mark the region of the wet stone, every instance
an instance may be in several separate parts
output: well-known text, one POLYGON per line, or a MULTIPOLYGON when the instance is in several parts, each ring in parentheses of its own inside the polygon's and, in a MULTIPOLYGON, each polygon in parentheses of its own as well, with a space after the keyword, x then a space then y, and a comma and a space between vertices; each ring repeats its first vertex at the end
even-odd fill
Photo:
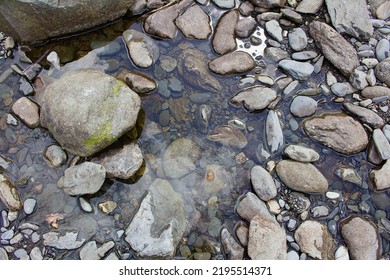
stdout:
POLYGON ((255 30, 257 26, 257 23, 255 19, 251 17, 247 17, 247 18, 240 19, 237 23, 235 29, 235 33, 237 37, 242 38, 248 38, 255 30))
POLYGON ((115 243, 112 241, 107 242, 103 244, 99 247, 97 246, 96 241, 90 241, 84 245, 80 251, 79 255, 81 260, 98 260, 104 257, 107 252, 115 246, 115 243))
POLYGON ((0 198, 3 203, 12 211, 16 211, 22 209, 23 206, 19 196, 18 190, 15 187, 9 180, 7 177, 2 174, 0 174, 0 198))
POLYGON ((254 216, 259 215, 267 219, 275 220, 273 219, 275 219, 273 215, 269 212, 266 204, 261 200, 253 193, 249 192, 246 194, 240 199, 236 209, 239 216, 245 220, 249 222, 253 219, 254 216))
POLYGON ((291 102, 290 110, 293 115, 297 117, 306 117, 310 116, 314 114, 317 108, 317 102, 313 99, 309 97, 303 96, 296 96, 298 97, 294 98, 292 104, 291 102))
POLYGON ((14 252, 14 256, 18 259, 23 260, 28 260, 31 258, 28 255, 27 251, 26 250, 21 248, 22 249, 18 249, 14 252))
POLYGON ((12 239, 14 235, 14 230, 12 229, 10 229, 2 233, 0 237, 1 237, 2 240, 8 240, 12 239))
POLYGON ((254 10, 254 8, 253 4, 249 1, 245 1, 241 3, 239 7, 239 11, 242 16, 249 16, 254 10))
POLYGON ((374 128, 382 128, 384 125, 384 120, 377 114, 373 111, 369 109, 364 108, 360 106, 355 105, 351 103, 344 103, 343 106, 346 110, 356 116, 361 121, 373 127, 374 128))
POLYGON ((344 246, 340 246, 335 252, 335 259, 338 260, 350 260, 348 252, 348 249, 344 246))
POLYGON ((378 169, 370 171, 370 175, 374 183, 374 186, 377 191, 380 191, 385 190, 390 188, 390 175, 389 177, 390 171, 390 163, 388 159, 383 166, 378 169))
POLYGON ((346 167, 344 167, 337 169, 335 172, 335 174, 339 177, 344 181, 345 181, 361 186, 363 182, 361 177, 359 175, 354 169, 346 167))
POLYGON ((278 21, 274 20, 271 20, 267 22, 266 21, 265 28, 269 35, 277 41, 279 42, 283 41, 282 29, 279 24, 278 21))
POLYGON ((349 80, 353 88, 354 87, 356 89, 361 90, 368 86, 367 78, 367 74, 362 71, 355 69, 352 73, 349 80))
POLYGON ((107 215, 114 211, 117 207, 117 203, 114 201, 113 201, 109 200, 111 201, 106 201, 98 204, 98 208, 103 214, 107 214, 107 215))
POLYGON ((255 67, 255 63, 253 59, 250 55, 245 52, 241 51, 231 53, 227 54, 215 59, 211 60, 208 65, 210 70, 215 73, 221 75, 238 74, 247 72, 251 70, 255 67))
POLYGON ((288 57, 289 55, 289 53, 288 52, 283 50, 280 48, 271 47, 267 47, 266 49, 265 47, 264 55, 267 59, 273 62, 278 62, 288 57))
POLYGON ((259 197, 260 199, 264 201, 268 201, 274 198, 277 194, 277 190, 276 186, 272 177, 265 169, 260 166, 254 166, 251 170, 251 180, 253 188, 255 192, 259 197))
POLYGON ((343 97, 349 94, 351 94, 357 91, 349 82, 342 82, 338 83, 334 83, 331 87, 331 89, 332 93, 336 95, 336 96, 343 97))
MULTIPOLYGON (((304 212, 309 208, 311 204, 310 201, 304 194, 296 192, 291 192, 286 196, 286 200, 288 204, 288 205, 292 211, 298 214, 300 214, 304 212)), ((282 207, 285 205, 281 206, 282 207)))
POLYGON ((16 126, 18 125, 18 121, 13 115, 9 114, 7 114, 7 124, 11 125, 16 126))
POLYGON ((329 210, 328 207, 324 206, 316 206, 311 209, 311 212, 314 218, 323 217, 327 216, 329 214, 329 210))
POLYGON ((285 148, 284 152, 288 157, 294 160, 301 162, 314 162, 318 160, 319 160, 320 156, 315 150, 302 146, 296 145, 289 145, 285 148))
POLYGON ((35 209, 37 201, 33 198, 27 198, 24 202, 23 208, 25 213, 25 214, 29 215, 33 213, 35 209))
POLYGON ((367 87, 362 90, 361 94, 363 97, 370 98, 375 98, 383 96, 389 96, 390 98, 390 88, 383 86, 370 86, 372 87, 367 87))
POLYGON ((52 145, 48 147, 45 152, 45 157, 53 167, 58 167, 62 165, 66 162, 67 158, 67 155, 65 151, 59 146, 55 145, 52 145))
POLYGON ((231 99, 230 102, 235 105, 243 104, 244 108, 251 112, 265 109, 271 102, 275 100, 277 96, 276 92, 272 89, 259 86, 255 86, 257 87, 252 87, 239 92, 236 96, 231 99))
POLYGON ((0 260, 8 260, 8 255, 5 249, 1 247, 0 248, 0 260))
POLYGON ((69 250, 76 249, 82 246, 85 241, 85 239, 79 239, 78 236, 78 232, 68 231, 70 232, 48 232, 42 235, 44 242, 42 243, 46 246, 48 246, 53 247, 59 249, 65 249, 69 250))
POLYGON ((16 116, 20 118, 23 122, 25 124, 30 128, 34 128, 38 127, 40 123, 39 118, 39 109, 38 105, 33 102, 29 99, 25 97, 22 97, 15 102, 12 107, 12 111, 14 112, 16 116))
POLYGON ((390 159, 390 144, 388 140, 382 131, 383 130, 377 129, 375 129, 373 133, 373 137, 372 138, 377 151, 382 159, 385 160, 390 159))
POLYGON ((42 252, 41 251, 38 247, 34 247, 31 251, 29 257, 30 255, 31 260, 43 260, 42 252))
POLYGON ((267 115, 266 121, 266 125, 265 129, 266 133, 266 137, 267 143, 271 152, 275 152, 279 150, 284 144, 284 137, 280 120, 278 115, 276 111, 274 110, 270 110, 267 115))
POLYGON ((34 92, 34 88, 33 87, 28 80, 22 77, 20 80, 20 84, 19 89, 22 94, 26 96, 32 94, 34 92))
POLYGON ((300 52, 296 52, 292 54, 292 59, 299 61, 304 61, 311 60, 317 57, 319 55, 316 52, 312 51, 302 51, 300 52))
POLYGON ((194 5, 186 10, 185 12, 178 17, 175 21, 176 25, 186 38, 190 38, 194 39, 203 40, 207 39, 212 33, 209 16, 205 13, 201 7, 197 5, 194 5))
POLYGON ((214 50, 217 54, 223 55, 235 50, 237 46, 234 34, 235 34, 235 27, 239 17, 239 14, 237 10, 233 10, 224 14, 223 14, 217 24, 212 41, 212 46, 214 50))
POLYGON ((224 251, 226 255, 226 258, 230 260, 242 260, 244 255, 244 248, 237 242, 226 228, 223 228, 221 232, 221 242, 224 248, 224 251))
POLYGON ((314 67, 309 63, 304 62, 300 62, 286 59, 279 62, 279 66, 289 74, 295 79, 300 80, 307 80, 313 72, 314 71, 314 67))
POLYGON ((302 24, 303 23, 303 19, 301 15, 293 10, 289 9, 281 9, 282 16, 298 24, 302 24))
POLYGON ((152 79, 144 74, 133 71, 125 75, 124 79, 125 79, 127 85, 134 91, 139 94, 147 94, 151 92, 157 88, 157 83, 152 79))

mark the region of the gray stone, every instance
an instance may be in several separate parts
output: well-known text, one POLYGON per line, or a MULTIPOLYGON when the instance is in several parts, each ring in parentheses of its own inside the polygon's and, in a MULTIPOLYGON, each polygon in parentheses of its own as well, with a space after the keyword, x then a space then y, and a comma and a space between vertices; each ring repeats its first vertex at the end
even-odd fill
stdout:
POLYGON ((103 184, 105 179, 106 173, 105 169, 102 165, 90 162, 85 162, 81 164, 67 168, 64 173, 63 186, 64 191, 68 194, 73 196, 74 195, 92 194, 97 192, 103 184))
POLYGON ((373 28, 367 8, 367 4, 365 0, 345 0, 341 1, 337 0, 325 0, 327 7, 328 12, 332 21, 333 25, 339 33, 346 33, 359 39, 364 40, 369 40, 373 33, 373 28))
POLYGON ((370 86, 375 86, 376 82, 376 78, 374 69, 369 69, 367 73, 367 78, 366 76, 367 81, 370 86))
POLYGON ((140 97, 130 89, 122 82, 97 70, 85 70, 73 71, 67 72, 59 79, 48 86, 44 92, 43 103, 41 107, 41 124, 45 127, 47 127, 61 146, 73 154, 83 156, 89 156, 101 150, 111 144, 135 125, 140 107, 140 97))
POLYGON ((223 9, 230 9, 234 8, 235 4, 235 1, 233 0, 211 0, 212 4, 213 3, 217 6, 223 9))
POLYGON ((386 124, 382 129, 383 134, 385 135, 388 141, 390 141, 390 125, 388 124, 386 124))
POLYGON ((372 223, 360 217, 355 216, 351 216, 341 223, 341 234, 345 241, 350 255, 351 259, 356 260, 377 260, 381 252, 380 241, 378 238, 378 234, 376 226, 372 223))
POLYGON ((251 35, 252 35, 255 30, 257 26, 257 24, 256 20, 252 17, 249 17, 241 19, 237 22, 235 29, 235 34, 240 38, 247 38, 251 35))
POLYGON ((294 237, 296 241, 300 247, 302 251, 314 258, 324 260, 329 260, 334 259, 334 253, 333 253, 335 246, 334 242, 329 233, 326 227, 322 224, 316 221, 304 221, 298 228, 295 232, 294 237))
POLYGON ((309 163, 303 163, 290 160, 282 160, 277 164, 276 169, 277 174, 284 184, 288 187, 293 190, 302 192, 307 193, 325 193, 328 189, 328 181, 317 168, 313 165, 309 163))
POLYGON ((23 206, 25 214, 29 215, 32 214, 35 209, 37 201, 35 200, 37 199, 32 198, 28 198, 24 201, 24 205, 23 206))
POLYGON ((375 98, 379 97, 386 96, 390 97, 390 88, 382 86, 373 86, 371 87, 366 87, 366 88, 362 90, 361 95, 364 97, 372 99, 375 98))
POLYGON ((218 58, 211 60, 208 65, 210 70, 215 73, 221 75, 239 74, 247 72, 251 70, 255 67, 255 63, 251 55, 245 52, 241 51, 237 51, 232 53, 226 54, 218 58))
POLYGON ((100 154, 97 158, 93 159, 93 162, 97 163, 103 166, 106 172, 106 178, 117 178, 126 180, 132 177, 139 169, 143 163, 143 157, 142 152, 137 142, 132 142, 121 147, 109 149, 100 154))
POLYGON ((301 162, 314 162, 318 160, 319 160, 320 156, 315 150, 302 146, 296 145, 289 145, 284 149, 284 154, 288 156, 291 159, 301 162))
POLYGON ((13 113, 22 120, 24 124, 28 126, 30 128, 34 128, 38 127, 40 123, 39 118, 39 106, 26 97, 22 97, 19 99, 13 104, 12 109, 13 113))
POLYGON ((55 145, 50 145, 46 150, 44 155, 51 165, 55 167, 58 167, 62 165, 66 162, 67 158, 67 155, 65 151, 59 146, 55 145))
POLYGON ((299 61, 304 61, 311 60, 317 57, 319 55, 316 52, 312 51, 302 51, 300 52, 296 52, 292 54, 292 59, 299 61))
POLYGON ((345 75, 349 77, 352 72, 359 64, 358 57, 355 48, 336 31, 328 25, 319 21, 315 21, 309 24, 309 30, 311 36, 312 36, 316 44, 321 50, 326 59, 328 60, 345 75))
POLYGON ((266 47, 264 51, 264 56, 269 60, 272 62, 278 62, 288 57, 289 55, 290 54, 286 51, 281 49, 282 48, 270 47, 266 47))
POLYGON ((301 51, 306 48, 308 42, 307 39, 306 33, 300 28, 295 28, 288 33, 289 44, 291 48, 295 51, 301 51))
POLYGON ((31 258, 28 255, 27 251, 25 249, 21 248, 18 249, 13 252, 13 253, 16 258, 22 260, 28 260, 31 258))
POLYGON ((389 57, 378 64, 375 68, 375 74, 378 80, 384 83, 389 87, 390 87, 390 57, 389 57))
POLYGON ((284 8, 285 9, 281 9, 282 16, 293 22, 294 22, 298 24, 302 24, 303 23, 303 19, 301 15, 293 10, 292 9, 284 8))
POLYGON ((260 14, 259 13, 256 17, 256 20, 259 22, 265 21, 266 22, 272 20, 280 20, 281 16, 281 14, 280 13, 272 12, 265 12, 260 14))
POLYGON ((300 62, 286 59, 279 62, 279 66, 289 74, 295 79, 300 80, 307 80, 313 72, 314 70, 314 66, 309 63, 304 62, 300 62))
POLYGON ((376 56, 379 62, 380 62, 386 59, 390 54, 390 44, 389 40, 385 39, 382 39, 377 43, 376 48, 376 56))
POLYGON ((368 144, 368 137, 362 125, 351 117, 343 114, 322 114, 324 115, 309 118, 304 121, 303 127, 307 135, 324 145, 338 152, 349 155, 360 152, 366 148, 368 144))
POLYGON ((0 173, 0 200, 4 203, 6 207, 12 211, 17 211, 23 208, 22 202, 21 202, 18 191, 15 187, 6 176, 0 173))
POLYGON ((76 249, 80 247, 84 244, 85 240, 86 239, 79 239, 78 236, 78 232, 70 231, 66 232, 48 232, 44 234, 43 235, 43 245, 53 247, 59 249, 64 249, 69 250, 76 249))
POLYGON ((238 215, 245 220, 249 222, 257 215, 261 216, 266 219, 275 220, 275 217, 269 212, 266 203, 261 200, 253 193, 249 192, 244 195, 244 196, 240 198, 236 209, 238 215))
POLYGON ((269 20, 271 21, 266 22, 265 27, 266 30, 270 36, 276 40, 276 41, 281 42, 283 41, 282 29, 280 26, 278 21, 274 20, 269 20))
POLYGON ((351 94, 357 91, 349 82, 339 82, 332 84, 331 89, 332 93, 336 95, 336 96, 343 97, 347 95, 347 94, 351 94))
POLYGON ((313 115, 316 111, 317 107, 317 103, 313 98, 305 96, 298 96, 293 99, 293 100, 290 107, 290 110, 293 115, 297 117, 307 117, 313 115))
POLYGON ((367 68, 372 69, 376 67, 376 65, 380 62, 377 59, 373 58, 366 58, 362 60, 362 64, 364 64, 367 68))
POLYGON ((5 249, 1 247, 0 248, 0 260, 8 260, 8 255, 5 249))
POLYGON ((358 106, 351 103, 344 103, 343 106, 346 110, 355 116, 362 122, 367 124, 374 128, 382 128, 385 124, 383 119, 377 114, 373 111, 369 109, 358 106))
POLYGON ((115 244, 113 241, 109 241, 103 244, 98 249, 96 242, 97 241, 90 241, 83 246, 79 253, 79 255, 81 260, 98 260, 102 259, 107 252, 115 246, 115 244))
POLYGON ((329 213, 329 208, 326 206, 322 205, 320 206, 312 207, 311 212, 314 218, 322 217, 326 217, 329 213))
POLYGON ((152 184, 142 201, 139 209, 133 218, 126 230, 126 235, 125 239, 130 245, 141 257, 150 258, 172 258, 176 252, 176 247, 181 239, 186 226, 185 222, 184 207, 183 201, 180 195, 173 190, 171 185, 168 181, 160 179, 156 179, 152 184))
POLYGON ((157 84, 154 80, 147 76, 143 74, 138 72, 133 71, 128 73, 124 76, 124 80, 125 80, 127 85, 135 92, 139 94, 147 94, 151 92, 157 88, 157 84))
POLYGON ((250 176, 253 188, 255 192, 259 197, 260 199, 264 201, 268 201, 276 197, 277 193, 277 189, 273 179, 271 175, 263 168, 257 165, 251 168, 250 176))
POLYGON ((344 246, 340 246, 335 252, 335 260, 350 260, 348 252, 348 249, 344 246))
POLYGON ((239 7, 239 11, 242 16, 248 16, 254 11, 254 7, 252 3, 248 0, 241 3, 239 7))
POLYGON ((267 88, 260 86, 255 86, 241 91, 234 97, 229 101, 234 105, 239 105, 243 104, 244 108, 250 112, 262 110, 266 108, 269 104, 277 98, 277 94, 273 89, 267 88))
POLYGON ((7 230, 0 235, 2 236, 0 236, 2 240, 10 240, 14 237, 14 233, 15 233, 13 229, 8 229, 10 230, 7 230))
POLYGON ((242 260, 244 255, 244 248, 237 242, 226 228, 223 228, 221 232, 221 242, 224 248, 224 251, 226 255, 226 259, 231 260, 242 260))
POLYGON ((384 160, 390 159, 390 144, 388 140, 384 134, 381 129, 378 128, 374 130, 372 138, 373 141, 376 149, 380 157, 384 160))
POLYGON ((346 167, 341 167, 343 168, 339 168, 335 171, 335 175, 336 175, 342 179, 344 181, 346 181, 355 184, 361 187, 363 182, 361 177, 360 176, 354 169, 346 167))
POLYGON ((235 34, 235 27, 239 17, 239 14, 237 10, 232 10, 222 15, 217 24, 212 41, 212 46, 214 50, 217 54, 222 55, 226 54, 236 49, 237 45, 234 34, 235 34))
POLYGON ((377 18, 382 19, 386 19, 390 17, 390 2, 388 1, 381 1, 382 3, 376 10, 376 14, 377 18))
POLYGON ((186 38, 196 39, 201 40, 205 40, 211 35, 212 31, 210 23, 210 18, 207 13, 205 13, 201 7, 197 5, 194 5, 186 10, 185 12, 178 17, 175 21, 176 25, 186 38))
POLYGON ((302 0, 299 4, 295 10, 297 12, 307 14, 316 14, 318 11, 322 6, 324 2, 324 0, 302 0))
POLYGON ((284 144, 284 137, 280 120, 278 115, 275 110, 270 110, 267 115, 266 122, 266 128, 265 126, 267 145, 268 143, 269 150, 273 153, 279 150, 284 144))
POLYGON ((30 256, 31 260, 43 260, 42 252, 41 251, 38 247, 34 247, 30 252, 30 256))
POLYGON ((287 255, 287 251, 286 238, 285 230, 275 221, 263 218, 262 216, 257 215, 250 221, 248 244, 248 253, 249 257, 253 260, 285 260, 287 255))
POLYGON ((367 78, 367 74, 365 72, 355 69, 351 74, 349 81, 354 88, 360 90, 361 90, 368 86, 367 78))
POLYGON ((385 164, 379 169, 370 171, 370 176, 372 180, 374 183, 375 190, 380 191, 385 190, 390 188, 390 161, 386 160, 385 164))
POLYGON ((93 210, 92 205, 83 198, 81 197, 79 197, 80 207, 81 205, 82 210, 88 213, 92 212, 93 210))
POLYGON ((255 6, 268 9, 273 8, 282 7, 285 5, 286 1, 287 0, 250 0, 255 6))

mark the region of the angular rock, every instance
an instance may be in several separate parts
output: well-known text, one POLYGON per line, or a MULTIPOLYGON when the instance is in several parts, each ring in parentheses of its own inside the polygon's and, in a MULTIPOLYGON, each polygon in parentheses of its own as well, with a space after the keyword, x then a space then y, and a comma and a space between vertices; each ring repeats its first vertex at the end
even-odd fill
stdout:
POLYGON ((304 62, 300 62, 286 59, 279 62, 279 67, 283 68, 283 69, 295 79, 300 80, 307 80, 313 72, 314 71, 314 67, 310 63, 304 62))
POLYGON ((147 94, 151 92, 157 88, 157 84, 154 80, 147 76, 143 74, 138 72, 133 71, 128 73, 124 76, 124 80, 125 80, 127 85, 135 92, 139 94, 147 94))
POLYGON ((68 194, 73 196, 74 195, 92 194, 97 192, 103 184, 105 179, 106 173, 105 169, 102 165, 90 162, 85 162, 81 164, 67 168, 64 173, 63 186, 64 191, 68 194))
POLYGON ((378 128, 374 130, 373 134, 372 139, 374 143, 376 150, 381 158, 384 160, 390 159, 390 144, 383 132, 378 128))
POLYGON ((343 114, 322 114, 324 115, 309 118, 304 121, 303 127, 307 135, 324 145, 338 152, 348 155, 357 153, 365 149, 368 144, 368 137, 362 125, 351 117, 343 114))
POLYGON ((55 145, 52 145, 48 147, 45 152, 45 158, 49 161, 52 166, 57 167, 58 167, 65 163, 67 159, 67 155, 65 151, 59 146, 55 145))
POLYGON ((305 163, 288 160, 282 160, 277 164, 276 169, 277 174, 284 184, 288 187, 293 190, 302 192, 307 193, 325 193, 328 189, 328 181, 317 168, 313 165, 309 163, 305 163))
POLYGON ((211 141, 215 141, 220 143, 223 145, 225 145, 239 148, 241 149, 245 147, 248 143, 248 142, 244 134, 237 128, 231 125, 224 125, 216 127, 212 133, 207 135, 207 139, 211 141))
POLYGON ((98 249, 96 242, 97 241, 89 241, 91 242, 86 243, 80 251, 79 254, 81 260, 99 260, 104 257, 105 254, 116 245, 113 241, 109 241, 103 244, 98 249))
POLYGON ((263 168, 261 166, 255 165, 251 170, 250 174, 251 178, 252 185, 255 192, 259 197, 260 199, 264 201, 268 201, 276 197, 277 193, 277 189, 273 179, 271 175, 263 168))
POLYGON ((268 9, 273 8, 283 7, 285 5, 286 1, 287 0, 250 0, 255 6, 268 9))
POLYGON ((287 251, 286 236, 285 230, 275 221, 269 220, 257 215, 251 220, 249 230, 248 249, 248 253, 249 257, 253 260, 285 260, 287 255, 287 251))
POLYGON ((194 5, 189 8, 175 20, 176 25, 186 38, 196 39, 201 40, 205 40, 211 35, 212 31, 210 23, 210 18, 207 13, 205 13, 201 7, 197 5, 194 5))
POLYGON ((382 128, 385 124, 383 119, 377 114, 373 111, 369 109, 349 103, 344 103, 343 106, 346 110, 355 116, 362 122, 367 124, 374 128, 382 128))
POLYGON ((306 48, 308 41, 306 34, 301 28, 293 28, 288 34, 289 44, 291 48, 295 51, 301 51, 306 48))
POLYGON ((384 60, 388 57, 390 56, 390 44, 389 40, 385 39, 382 39, 377 43, 376 48, 376 56, 379 62, 383 61, 384 60))
POLYGON ((299 4, 295 10, 297 12, 307 14, 316 14, 318 11, 322 6, 324 2, 324 0, 302 0, 299 4))
POLYGON ((184 207, 183 201, 180 195, 174 191, 171 185, 168 181, 160 179, 156 179, 150 187, 146 195, 143 199, 137 212, 125 232, 126 236, 125 239, 136 252, 143 258, 173 258, 176 248, 184 232, 186 226, 185 222, 184 207))
POLYGON ((210 70, 215 73, 221 75, 239 74, 247 72, 251 70, 255 67, 255 63, 251 55, 245 52, 241 51, 237 51, 232 53, 226 54, 218 58, 211 60, 208 65, 210 70))
POLYGON ((23 122, 26 125, 30 128, 34 128, 38 127, 40 123, 39 118, 39 106, 26 97, 22 97, 16 101, 12 106, 12 110, 16 116, 20 118, 23 122))
POLYGON ((0 174, 0 200, 12 211, 17 211, 23 208, 23 205, 19 196, 18 190, 15 187, 4 174, 0 174))
POLYGON ((271 102, 275 100, 277 96, 276 92, 272 89, 259 86, 255 86, 241 91, 234 97, 229 101, 234 105, 238 105, 243 104, 244 108, 250 112, 262 110, 266 108, 271 102))
POLYGON ((345 0, 341 1, 337 0, 325 0, 327 7, 328 12, 332 21, 333 25, 339 33, 346 33, 358 39, 364 40, 368 41, 373 33, 373 28, 367 8, 367 4, 365 0, 345 0))
POLYGON ((226 259, 231 260, 242 260, 244 255, 244 248, 237 242, 226 228, 223 228, 221 232, 221 242, 223 246, 225 254, 226 254, 226 259))
POLYGON ((268 146, 271 152, 273 153, 279 150, 284 144, 284 138, 281 124, 279 118, 278 114, 273 110, 270 110, 267 115, 265 130, 266 132, 266 138, 268 146))
POLYGON ((278 21, 274 20, 269 20, 271 21, 266 22, 265 27, 266 30, 270 36, 276 40, 276 41, 281 42, 283 41, 282 29, 280 26, 278 21))
POLYGON ((65 233, 57 232, 48 232, 44 234, 43 235, 43 245, 53 247, 59 249, 64 249, 69 250, 76 249, 82 246, 85 241, 85 239, 78 240, 78 232, 74 232, 70 231, 65 233))
POLYGON ((315 150, 302 146, 296 145, 289 145, 284 149, 284 154, 288 156, 289 158, 294 160, 297 161, 306 163, 310 162, 314 162, 318 160, 319 160, 320 156, 315 150))
POLYGON ((334 242, 329 233, 326 227, 322 224, 316 221, 304 221, 298 228, 295 232, 294 237, 300 247, 302 251, 314 258, 322 260, 329 260, 334 259, 334 252, 335 246, 334 242))
POLYGON ((357 53, 354 47, 347 41, 338 33, 333 28, 326 24, 318 21, 315 21, 309 24, 309 30, 310 34, 315 41, 316 45, 320 48, 323 54, 326 58, 328 60, 346 76, 349 77, 352 72, 359 64, 357 53))
POLYGON ((201 155, 201 151, 199 147, 192 140, 183 138, 179 138, 170 144, 165 152, 163 159, 163 164, 164 170, 166 175, 172 178, 180 178, 188 174, 196 169, 196 165, 201 155))
POLYGON ((341 223, 341 234, 345 241, 346 242, 350 257, 354 260, 374 260, 378 259, 381 251, 380 242, 376 226, 372 223, 360 217, 355 216, 351 216, 341 223))
POLYGON ((372 180, 374 183, 375 190, 380 191, 382 191, 390 188, 390 161, 386 160, 385 164, 379 169, 370 171, 370 176, 372 180))
POLYGON ((289 55, 289 53, 288 52, 281 49, 282 48, 270 47, 266 47, 264 51, 264 56, 269 60, 272 62, 278 62, 288 57, 289 55))
POLYGON ((122 82, 97 70, 90 70, 84 69, 77 71, 72 71, 65 73, 62 77, 51 84, 46 89, 43 98, 43 103, 41 107, 41 124, 45 127, 47 127, 61 146, 73 154, 83 156, 89 156, 101 150, 111 144, 135 125, 140 107, 140 97, 130 89, 122 82))
POLYGON ((316 112, 317 106, 317 102, 313 98, 305 96, 298 96, 293 99, 293 100, 290 106, 290 110, 293 115, 297 117, 307 117, 312 115, 316 112))
POLYGON ((249 222, 257 215, 258 215, 266 219, 275 220, 275 217, 269 211, 266 204, 261 200, 253 193, 249 192, 239 199, 239 202, 236 209, 238 215, 245 220, 249 222))
POLYGON ((212 45, 213 49, 217 54, 222 55, 229 53, 237 48, 235 37, 235 27, 239 18, 239 14, 237 10, 231 10, 221 16, 216 27, 212 41, 212 45))
POLYGON ((119 148, 115 148, 109 149, 100 154, 97 158, 93 159, 93 162, 97 163, 103 166, 106 172, 106 178, 117 178, 121 179, 126 180, 132 177, 139 169, 143 163, 143 157, 142 152, 137 142, 133 142, 123 146, 119 148))
POLYGON ((344 181, 346 181, 357 185, 360 186, 362 185, 362 179, 358 173, 353 169, 351 168, 343 167, 341 168, 340 168, 335 171, 335 175, 336 175, 342 179, 344 181))
POLYGON ((382 86, 374 86, 370 87, 367 87, 362 90, 361 94, 363 97, 372 99, 378 97, 385 96, 389 96, 390 98, 390 88, 382 86))
POLYGON ((375 68, 375 74, 378 80, 384 83, 389 87, 390 87, 390 57, 380 62, 375 68))
POLYGON ((349 81, 354 88, 360 90, 361 90, 368 86, 367 75, 365 72, 355 69, 352 73, 350 77, 349 81))

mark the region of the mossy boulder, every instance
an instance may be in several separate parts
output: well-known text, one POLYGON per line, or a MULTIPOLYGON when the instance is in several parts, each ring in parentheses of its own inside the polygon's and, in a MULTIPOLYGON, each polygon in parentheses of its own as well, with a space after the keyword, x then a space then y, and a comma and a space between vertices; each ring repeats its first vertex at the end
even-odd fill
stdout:
POLYGON ((140 97, 134 92, 124 83, 111 76, 97 70, 85 69, 84 70, 72 71, 66 73, 60 78, 51 84, 46 88, 42 102, 41 113, 40 117, 42 125, 50 130, 54 137, 61 145, 65 149, 74 155, 85 156, 90 156, 103 149, 111 144, 128 131, 135 125, 140 107, 140 97))

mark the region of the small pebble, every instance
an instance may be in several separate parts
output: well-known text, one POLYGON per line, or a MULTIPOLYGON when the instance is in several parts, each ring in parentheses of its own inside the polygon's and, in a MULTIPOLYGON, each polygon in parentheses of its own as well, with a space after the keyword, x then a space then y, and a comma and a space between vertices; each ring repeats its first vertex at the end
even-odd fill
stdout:
POLYGON ((31 239, 33 243, 35 243, 39 242, 40 238, 40 235, 38 233, 34 232, 31 236, 31 239))
POLYGON ((9 240, 13 238, 14 234, 14 230, 13 229, 9 229, 11 230, 8 230, 3 233, 2 234, 0 238, 3 240, 9 240))
POLYGON ((80 205, 82 210, 88 213, 92 212, 93 210, 92 205, 83 198, 81 197, 79 197, 79 199, 80 205))
POLYGON ((23 208, 25 213, 28 215, 32 214, 36 206, 37 201, 33 198, 27 198, 24 203, 24 204, 23 208))

